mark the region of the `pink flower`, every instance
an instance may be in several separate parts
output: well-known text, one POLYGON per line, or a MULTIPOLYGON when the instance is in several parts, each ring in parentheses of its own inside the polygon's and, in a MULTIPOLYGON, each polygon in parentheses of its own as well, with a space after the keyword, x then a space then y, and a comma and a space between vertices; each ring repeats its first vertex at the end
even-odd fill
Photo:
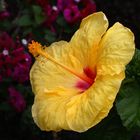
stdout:
POLYGON ((7 11, 4 11, 0 12, 0 20, 3 20, 9 17, 10 15, 11 14, 7 11))
POLYGON ((73 23, 73 24, 79 21, 90 14, 96 11, 96 4, 92 1, 94 0, 66 0, 68 1, 64 0, 57 0, 58 9, 63 12, 64 17, 67 22, 69 23, 73 23))
POLYGON ((25 65, 20 64, 14 67, 14 72, 13 70, 12 76, 14 80, 20 82, 18 83, 22 83, 28 80, 29 78, 29 73, 28 75, 29 71, 29 67, 28 67, 25 65))
POLYGON ((53 28, 53 24, 56 20, 58 16, 59 12, 59 11, 56 6, 47 5, 43 7, 46 18, 45 22, 44 20, 44 25, 45 25, 51 29, 53 30, 51 31, 55 30, 53 28))
POLYGON ((89 15, 90 14, 94 13, 95 11, 96 13, 96 6, 95 2, 92 1, 94 0, 82 0, 78 3, 82 5, 83 5, 83 7, 85 8, 81 9, 81 14, 82 18, 83 18, 89 15))
MULTIPOLYGON (((31 63, 31 58, 29 54, 27 53, 19 52, 19 55, 15 54, 18 56, 16 57, 15 55, 15 60, 13 60, 13 66, 14 64, 12 76, 13 80, 18 81, 20 83, 22 83, 28 80, 29 78, 29 74, 31 63)), ((17 52, 15 51, 15 52, 13 54, 17 52)), ((16 51, 18 52, 19 50, 16 51)))
POLYGON ((57 0, 57 3, 58 9, 62 11, 64 9, 64 5, 63 0, 57 0))
POLYGON ((48 0, 36 0, 36 3, 40 5, 41 7, 45 7, 44 6, 48 5, 48 0))
POLYGON ((69 5, 74 5, 74 0, 57 0, 57 6, 59 10, 63 12, 65 8, 71 6, 69 5))
POLYGON ((64 9, 64 14, 63 12, 65 20, 69 23, 75 23, 81 19, 80 11, 79 10, 77 6, 75 5, 70 5, 70 6, 64 9))
POLYGON ((14 87, 10 87, 8 88, 9 96, 9 102, 12 107, 18 112, 22 112, 25 108, 26 107, 26 103, 23 97, 20 92, 15 89, 14 87))
POLYGON ((50 5, 48 1, 46 0, 36 0, 37 4, 39 4, 42 8, 44 12, 44 14, 46 18, 43 24, 44 25, 48 27, 53 31, 55 31, 53 24, 56 20, 57 17, 59 13, 59 11, 57 7, 58 6, 54 6, 50 5))
POLYGON ((5 50, 10 50, 10 48, 14 48, 15 44, 12 38, 5 32, 4 32, 0 34, 0 50, 7 49, 5 50))
POLYGON ((21 44, 19 40, 18 39, 15 43, 13 40, 8 34, 4 32, 5 33, 0 34, 0 75, 4 77, 1 78, 9 78, 9 77, 18 82, 22 83, 28 80, 29 70, 31 63, 31 58, 29 54, 27 53, 25 53, 25 49, 23 45, 21 44))

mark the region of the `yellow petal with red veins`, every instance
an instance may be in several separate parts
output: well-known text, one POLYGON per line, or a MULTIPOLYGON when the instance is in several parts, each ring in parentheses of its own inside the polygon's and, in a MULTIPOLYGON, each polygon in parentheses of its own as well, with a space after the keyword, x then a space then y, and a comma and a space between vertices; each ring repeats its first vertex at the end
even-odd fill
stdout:
POLYGON ((134 54, 135 48, 134 37, 133 33, 129 29, 125 27, 121 24, 120 23, 116 23, 109 29, 103 37, 101 41, 99 46, 100 48, 98 56, 97 67, 97 73, 103 75, 109 74, 112 75, 118 74, 123 71, 125 70, 125 66, 129 63, 132 58, 134 54))

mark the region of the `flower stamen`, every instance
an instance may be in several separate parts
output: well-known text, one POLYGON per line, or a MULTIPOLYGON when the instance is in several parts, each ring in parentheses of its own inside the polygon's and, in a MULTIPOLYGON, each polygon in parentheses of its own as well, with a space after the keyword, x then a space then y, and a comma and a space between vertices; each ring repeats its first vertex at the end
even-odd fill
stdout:
POLYGON ((32 41, 28 46, 29 52, 35 57, 37 57, 38 56, 40 51, 41 51, 41 46, 42 48, 41 44, 32 40, 32 41))
POLYGON ((43 56, 49 60, 63 68, 76 76, 81 79, 85 81, 91 85, 93 83, 93 79, 90 78, 84 74, 80 74, 61 63, 56 61, 55 59, 45 52, 44 52, 42 48, 43 48, 40 43, 33 41, 31 41, 33 42, 29 44, 28 49, 29 47, 29 52, 35 57, 39 56, 37 55, 42 55, 43 56))

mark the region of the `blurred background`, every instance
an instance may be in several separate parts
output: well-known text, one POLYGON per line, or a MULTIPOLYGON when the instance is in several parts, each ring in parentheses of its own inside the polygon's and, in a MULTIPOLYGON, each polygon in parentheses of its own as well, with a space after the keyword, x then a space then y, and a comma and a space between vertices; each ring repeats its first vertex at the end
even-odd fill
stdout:
POLYGON ((72 140, 140 140, 140 73, 140 53, 138 49, 140 46, 140 4, 138 0, 129 0, 125 1, 119 0, 77 0, 0 0, 0 139, 3 140, 72 140), (43 44, 49 46, 53 41, 65 40, 69 41, 72 36, 79 26, 80 22, 83 18, 97 11, 103 11, 108 18, 111 27, 115 22, 119 21, 125 26, 129 27, 135 33, 136 51, 135 56, 132 61, 127 67, 126 72, 126 78, 123 83, 113 107, 108 116, 97 125, 86 132, 82 133, 78 133, 70 131, 62 131, 56 134, 52 132, 43 132, 34 124, 31 114, 31 109, 34 99, 29 79, 29 72, 31 67, 35 60, 28 52, 27 45, 31 40, 35 40, 43 44))

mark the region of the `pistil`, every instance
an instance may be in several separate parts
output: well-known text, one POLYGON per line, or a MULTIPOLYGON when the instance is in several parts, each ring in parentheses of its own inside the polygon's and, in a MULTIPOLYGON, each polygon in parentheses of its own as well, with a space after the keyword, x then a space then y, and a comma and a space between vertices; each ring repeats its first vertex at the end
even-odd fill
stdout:
POLYGON ((91 85, 93 83, 93 79, 89 78, 89 77, 82 73, 83 74, 78 73, 72 69, 71 69, 63 64, 57 61, 51 56, 47 53, 43 51, 41 44, 40 44, 37 42, 32 41, 31 45, 30 43, 28 47, 29 48, 29 52, 32 53, 33 56, 36 57, 39 55, 41 55, 47 59, 51 61, 55 64, 60 66, 62 68, 68 71, 79 78, 88 83, 91 85))

